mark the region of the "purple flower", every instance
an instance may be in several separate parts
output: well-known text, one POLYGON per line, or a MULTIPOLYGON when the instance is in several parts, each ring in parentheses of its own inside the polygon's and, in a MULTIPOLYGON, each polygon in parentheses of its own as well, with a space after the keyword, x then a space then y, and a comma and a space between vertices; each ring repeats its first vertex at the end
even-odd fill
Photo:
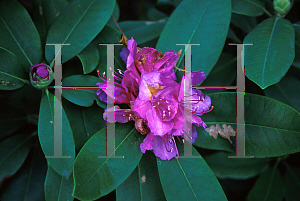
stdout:
POLYGON ((114 102, 117 104, 126 104, 130 105, 131 109, 122 109, 118 106, 106 109, 103 115, 104 119, 109 122, 115 122, 126 123, 129 121, 135 121, 135 128, 146 137, 139 147, 144 154, 146 150, 153 150, 154 154, 163 160, 169 160, 178 155, 178 151, 174 137, 181 137, 191 144, 195 142, 197 135, 196 126, 201 126, 206 128, 206 125, 199 116, 212 110, 210 97, 203 94, 200 90, 192 89, 192 85, 196 86, 206 79, 204 72, 194 72, 184 75, 179 85, 176 81, 175 73, 173 68, 179 58, 180 52, 175 54, 173 50, 168 51, 163 55, 153 48, 145 47, 138 52, 136 43, 132 37, 119 55, 126 64, 127 70, 124 72, 114 73, 115 81, 116 79, 114 92, 107 92, 107 85, 112 83, 108 82, 103 74, 104 83, 96 83, 101 88, 96 92, 101 100, 106 100, 106 95, 111 98, 115 97, 114 102))
POLYGON ((139 90, 139 95, 136 100, 134 104, 133 111, 137 112, 141 118, 147 121, 149 129, 156 135, 162 136, 172 130, 174 123, 172 120, 175 116, 177 112, 178 106, 177 98, 179 86, 175 81, 164 78, 160 72, 156 70, 148 73, 144 73, 143 72, 139 90))
POLYGON ((33 86, 38 89, 44 89, 52 82, 54 78, 54 74, 51 68, 45 64, 35 64, 30 68, 29 77, 30 75, 30 80, 33 86))

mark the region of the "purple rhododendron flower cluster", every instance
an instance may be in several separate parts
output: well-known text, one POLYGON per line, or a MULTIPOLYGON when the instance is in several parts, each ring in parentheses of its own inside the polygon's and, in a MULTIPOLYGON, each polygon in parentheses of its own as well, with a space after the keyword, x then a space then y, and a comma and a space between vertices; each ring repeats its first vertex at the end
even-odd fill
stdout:
POLYGON ((145 47, 138 52, 136 43, 132 37, 119 55, 126 64, 127 71, 123 72, 119 70, 119 73, 114 72, 114 76, 120 83, 115 82, 115 87, 114 96, 106 90, 109 82, 103 73, 104 83, 96 83, 101 88, 96 92, 101 100, 106 102, 106 98, 113 98, 115 104, 129 104, 132 109, 121 109, 117 105, 106 110, 103 116, 106 121, 108 121, 107 115, 115 114, 115 122, 125 123, 129 121, 135 121, 135 128, 142 134, 147 136, 140 145, 140 149, 144 154, 146 150, 153 150, 156 156, 164 160, 169 160, 178 155, 178 152, 174 137, 181 137, 190 143, 194 143, 197 137, 196 126, 208 127, 199 116, 210 111, 211 104, 211 100, 209 96, 205 95, 199 90, 195 89, 191 89, 192 85, 197 85, 206 78, 204 72, 193 72, 184 76, 178 85, 173 67, 174 67, 180 55, 172 50, 168 51, 163 55, 153 48, 145 47))

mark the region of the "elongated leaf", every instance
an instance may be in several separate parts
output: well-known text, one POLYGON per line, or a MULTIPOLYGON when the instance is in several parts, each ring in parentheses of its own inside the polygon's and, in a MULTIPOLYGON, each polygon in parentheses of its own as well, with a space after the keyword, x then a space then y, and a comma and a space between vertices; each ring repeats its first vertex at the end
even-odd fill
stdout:
POLYGON ((13 53, 1 48, 0 49, 0 90, 12 90, 20 88, 23 86, 26 78, 23 66, 22 65, 18 59, 13 53))
POLYGON ((284 195, 286 200, 289 201, 298 201, 300 198, 300 193, 299 195, 300 187, 300 168, 288 168, 284 176, 284 195))
POLYGON ((263 14, 265 9, 264 2, 260 0, 232 0, 232 12, 239 14, 247 15, 248 16, 259 16, 263 14))
MULTIPOLYGON (((216 137, 218 138, 216 139, 212 136, 210 136, 208 132, 207 133, 203 127, 196 127, 197 133, 197 138, 194 144, 192 145, 199 147, 207 149, 218 150, 226 151, 231 153, 235 153, 236 151, 235 142, 233 138, 232 137, 233 144, 230 144, 228 140, 223 138, 220 136, 216 137)), ((205 123, 210 127, 212 125, 208 122, 205 123)), ((232 124, 231 125, 236 131, 236 126, 232 124)), ((214 123, 213 125, 216 126, 214 123)))
POLYGON ((106 121, 104 121, 103 117, 104 109, 98 106, 99 105, 94 105, 90 107, 81 107, 71 103, 67 100, 63 100, 63 106, 64 108, 70 123, 73 133, 75 144, 76 150, 80 150, 85 143, 97 132, 106 126, 106 121))
MULTIPOLYGON (((220 201, 223 200, 227 200, 225 195, 218 181, 204 160, 197 151, 193 147, 193 156, 197 156, 200 158, 180 158, 178 159, 174 158, 169 161, 159 160, 161 159, 157 158, 158 170, 162 186, 167 200, 216 200, 220 201), (179 192, 185 192, 183 193, 177 193, 179 192)), ((177 142, 177 146, 179 150, 179 156, 183 156, 183 145, 177 142)))
POLYGON ((0 144, 0 182, 5 176, 9 176, 14 175, 24 162, 31 147, 33 140, 32 136, 24 135, 17 135, 12 137, 11 137, 4 141, 0 144))
POLYGON ((141 179, 139 174, 138 167, 137 167, 124 182, 117 187, 116 192, 116 196, 118 201, 133 200, 142 200, 142 197, 141 199, 142 193, 140 188, 141 186, 141 179))
MULTIPOLYGON (((45 92, 42 98, 40 106, 38 129, 39 138, 41 146, 46 157, 52 157, 47 159, 52 166, 61 176, 67 177, 71 174, 74 161, 75 157, 75 149, 74 140, 72 135, 72 131, 68 119, 62 107, 62 114, 54 114, 54 95, 50 92, 48 96, 45 92), (58 118, 59 115, 62 120, 62 136, 57 135, 58 138, 62 139, 55 141, 54 140, 55 131, 54 118, 58 118), (56 149, 62 149, 62 156, 56 156, 53 158, 55 152, 54 147, 54 143, 61 147, 56 147, 56 149), (60 145, 59 141, 61 140, 62 142, 60 145)), ((59 101, 56 98, 55 101, 59 101)))
POLYGON ((117 201, 126 200, 149 200, 149 201, 153 200, 157 200, 161 201, 166 200, 160 183, 156 162, 155 156, 150 152, 146 152, 142 157, 140 162, 136 169, 132 173, 117 189, 117 201))
POLYGON ((283 77, 280 81, 280 82, 265 89, 264 91, 266 96, 277 100, 289 105, 300 112, 300 101, 299 96, 300 92, 300 88, 294 86, 300 86, 300 81, 290 73, 289 73, 283 77))
POLYGON ((44 16, 45 13, 43 11, 43 0, 32 0, 32 19, 39 34, 41 40, 41 44, 43 48, 44 47, 46 42, 47 32, 46 24, 44 16))
POLYGON ((58 200, 65 201, 72 201, 73 199, 72 193, 74 188, 74 182, 72 174, 68 179, 67 179, 59 174, 58 174, 49 164, 47 173, 44 187, 45 189, 45 195, 46 201, 54 201, 58 200))
MULTIPOLYGON (((75 56, 85 48, 96 36, 103 28, 109 19, 113 11, 115 0, 74 0, 62 11, 53 24, 50 28, 49 31, 46 42, 48 44, 71 44, 62 47, 62 64, 75 56)), ((50 45, 47 45, 45 50, 46 58, 49 63, 53 60, 54 56, 54 46, 50 45)))
POLYGON ((99 62, 99 52, 97 48, 94 45, 90 44, 77 55, 78 57, 81 61, 83 68, 84 75, 85 74, 87 74, 93 71, 97 66, 99 62))
MULTIPOLYGON (((113 12, 113 15, 116 21, 118 21, 120 16, 120 9, 117 1, 116 0, 113 12)), ((107 24, 111 26, 115 26, 115 22, 112 17, 111 17, 107 23, 107 24)))
POLYGON ((273 170, 269 170, 262 174, 259 178, 250 192, 248 196, 248 200, 251 201, 263 201, 267 200, 278 201, 282 201, 283 197, 283 182, 280 173, 277 169, 273 170))
POLYGON ((67 7, 69 3, 67 0, 49 0, 47 1, 43 1, 42 11, 45 19, 45 22, 47 30, 49 30, 49 29, 54 22, 57 17, 59 16, 63 9, 67 7))
POLYGON ((27 71, 28 71, 32 65, 40 62, 42 58, 42 50, 40 38, 38 32, 35 27, 30 17, 25 8, 20 5, 18 1, 4 0, 0 2, 0 39, 0 46, 10 51, 17 56, 27 71))
POLYGON ((98 48, 100 55, 100 60, 98 65, 96 69, 99 70, 100 75, 101 73, 106 72, 107 66, 107 46, 104 44, 119 44, 114 46, 114 68, 116 69, 120 69, 125 70, 125 64, 124 62, 119 55, 121 51, 124 46, 120 45, 118 41, 121 39, 121 32, 115 28, 108 25, 106 25, 97 37, 93 40, 92 44, 94 45, 98 48))
POLYGON ((109 193, 120 185, 132 172, 138 164, 142 155, 140 148, 140 144, 142 141, 142 137, 131 124, 120 124, 116 123, 115 134, 115 156, 124 156, 124 158, 113 158, 111 155, 106 158, 98 158, 98 156, 106 156, 106 128, 104 128, 93 136, 83 147, 76 158, 74 166, 74 172, 75 186, 74 197, 84 200, 93 200, 103 196, 109 193))
POLYGON ((158 51, 165 52, 174 49, 176 52, 183 48, 183 52, 177 63, 178 67, 182 61, 185 51, 185 46, 175 44, 200 44, 200 46, 192 46, 193 64, 193 71, 204 70, 207 75, 217 61, 221 52, 222 51, 227 34, 230 21, 231 9, 231 0, 186 0, 181 3, 172 14, 165 26, 158 41, 156 48, 158 51))
POLYGON ((163 29, 167 21, 166 19, 160 19, 162 20, 154 21, 124 21, 119 23, 119 25, 121 29, 124 33, 128 39, 130 39, 132 36, 137 43, 137 44, 141 44, 147 42, 160 36, 161 32, 163 29))
POLYGON ((37 145, 33 150, 24 164, 16 174, 11 179, 11 180, 4 184, 1 188, 0 201, 17 201, 21 200, 40 201, 44 201, 45 199, 43 184, 44 184, 47 168, 46 160, 41 149, 37 145))
MULTIPOLYGON (((300 124, 296 122, 300 122, 300 115, 296 110, 285 104, 270 98, 258 95, 246 93, 245 98, 245 155, 260 158, 280 156, 295 153, 300 151, 300 124)), ((217 124, 236 125, 236 93, 216 93, 210 95, 214 108, 211 112, 206 114, 201 117, 208 126, 217 124)))
MULTIPOLYGON (((201 86, 230 86, 236 79, 236 74, 237 68, 236 61, 236 57, 232 55, 227 53, 222 53, 218 61, 208 76, 201 84, 201 86)), ((221 89, 214 89, 210 90, 208 89, 203 90, 204 94, 219 92, 224 90, 221 89)))
POLYGON ((64 87, 65 86, 74 87, 73 89, 63 89, 62 93, 63 97, 72 102, 78 105, 87 107, 92 106, 95 100, 99 104, 104 108, 107 106, 102 102, 100 100, 96 93, 98 89, 89 89, 88 87, 97 87, 96 83, 98 82, 102 82, 102 80, 101 79, 94 76, 86 75, 74 75, 63 79, 62 83, 64 87), (86 87, 88 88, 79 88, 81 87, 86 87))
POLYGON ((294 48, 295 44, 295 34, 293 26, 288 20, 277 18, 269 18, 261 23, 251 32, 246 36, 244 40, 244 44, 253 44, 253 46, 247 45, 245 47, 245 73, 248 78, 253 81, 257 84, 263 89, 269 86, 278 82, 286 73, 294 60, 295 52, 294 48))
POLYGON ((223 179, 247 179, 257 175, 262 172, 266 170, 268 168, 270 159, 269 158, 265 159, 249 158, 228 158, 228 156, 233 156, 233 154, 229 154, 224 152, 218 152, 218 153, 204 157, 204 158, 206 162, 217 177, 223 179))

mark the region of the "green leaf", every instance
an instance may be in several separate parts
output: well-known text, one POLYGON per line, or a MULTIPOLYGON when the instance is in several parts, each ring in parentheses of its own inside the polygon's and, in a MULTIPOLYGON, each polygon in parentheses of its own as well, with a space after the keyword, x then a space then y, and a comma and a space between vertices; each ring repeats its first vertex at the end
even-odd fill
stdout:
MULTIPOLYGON (((285 104, 270 98, 258 95, 246 93, 244 102, 245 110, 245 156, 253 156, 257 158, 274 157, 295 153, 300 151, 300 123, 300 114, 296 110, 285 104)), ((210 125, 222 124, 231 125, 231 126, 236 124, 236 93, 222 93, 209 94, 213 103, 211 104, 215 106, 212 111, 202 116, 202 120, 210 127, 210 125)))
POLYGON ((244 40, 244 44, 253 44, 253 46, 249 45, 245 45, 245 73, 248 78, 257 84, 263 89, 278 82, 286 73, 294 60, 295 52, 294 48, 295 44, 295 34, 293 26, 288 20, 277 18, 269 18, 261 23, 251 32, 246 36, 244 40))
POLYGON ((300 101, 299 96, 300 92, 300 88, 294 86, 300 86, 300 80, 299 80, 291 74, 293 73, 289 73, 283 77, 280 81, 280 82, 265 89, 264 91, 265 95, 269 97, 282 102, 288 105, 289 105, 300 112, 300 101))
POLYGON ((32 0, 32 19, 39 34, 41 40, 41 44, 43 48, 44 47, 46 42, 47 32, 46 24, 43 9, 43 0, 32 0))
POLYGON ((116 190, 116 198, 118 201, 133 200, 142 200, 141 196, 143 195, 140 188, 142 184, 141 183, 141 178, 139 174, 138 167, 137 167, 124 182, 119 185, 116 190))
POLYGON ((100 101, 99 97, 96 94, 96 93, 98 89, 88 89, 89 86, 90 87, 97 87, 96 83, 99 82, 103 82, 101 79, 94 76, 88 75, 74 75, 63 79, 62 84, 64 85, 62 86, 75 87, 72 89, 63 89, 62 94, 62 96, 71 102, 80 106, 83 106, 88 107, 93 105, 94 101, 97 101, 98 104, 104 108, 106 108, 106 104, 100 101), (87 87, 87 88, 79 88, 81 87, 87 87))
MULTIPOLYGON (((222 53, 218 61, 212 70, 207 76, 207 80, 206 78, 201 84, 201 86, 230 86, 236 79, 237 64, 236 63, 236 56, 226 53, 222 53)), ((221 89, 216 89, 208 90, 210 89, 206 89, 202 91, 207 94, 209 93, 213 93, 221 91, 224 91, 221 89)))
POLYGON ((259 16, 263 14, 265 9, 264 2, 260 0, 232 0, 232 12, 234 13, 241 14, 249 16, 259 16))
POLYGON ((58 17, 63 10, 63 9, 67 7, 69 3, 67 0, 46 0, 48 1, 43 1, 42 12, 45 19, 45 22, 47 30, 49 30, 49 29, 54 22, 57 17, 58 17))
POLYGON ((180 156, 183 156, 183 145, 177 143, 178 151, 179 149, 179 159, 174 158, 169 161, 157 159, 158 169, 159 174, 162 186, 167 200, 216 200, 220 201, 223 200, 227 200, 225 195, 218 181, 204 160, 197 151, 193 147, 193 156, 197 156, 200 158, 184 158, 180 156), (183 192, 185 193, 178 193, 183 192))
POLYGON ((95 68, 100 71, 98 72, 101 74, 106 71, 107 67, 107 46, 104 44, 119 44, 119 45, 114 46, 114 68, 117 69, 121 69, 125 70, 125 64, 124 62, 119 55, 121 51, 124 46, 120 45, 118 40, 122 39, 121 38, 121 32, 115 28, 112 27, 108 25, 106 25, 97 37, 93 40, 92 44, 94 45, 98 48, 100 55, 100 60, 98 66, 95 68), (104 45, 99 45, 102 44, 104 45))
POLYGON ((282 201, 283 199, 283 190, 282 192, 283 187, 283 183, 279 170, 275 169, 275 171, 273 168, 273 171, 269 170, 263 173, 258 179, 248 196, 248 201, 263 201, 267 200, 278 201, 282 201))
MULTIPOLYGON (((55 129, 54 120, 55 116, 54 115, 54 97, 56 102, 57 100, 53 94, 48 92, 43 95, 41 100, 39 116, 38 129, 39 138, 41 146, 46 157, 49 156, 54 156, 54 133, 55 129)), ((57 158, 47 158, 52 167, 61 175, 68 178, 72 171, 73 164, 75 159, 75 148, 74 141, 71 128, 68 119, 62 107, 62 114, 55 114, 60 116, 62 120, 62 136, 57 137, 62 139, 62 144, 59 144, 59 140, 56 142, 59 149, 62 149, 62 156, 57 156, 57 158)))
POLYGON ((142 137, 133 126, 131 123, 123 124, 115 123, 115 156, 124 156, 124 158, 113 158, 111 155, 106 158, 98 158, 98 156, 106 156, 106 128, 104 128, 93 136, 83 147, 76 158, 74 166, 74 173, 75 185, 74 198, 85 200, 93 200, 103 196, 109 193, 120 185, 133 171, 138 164, 142 155, 140 148, 140 144, 142 141, 142 137))
POLYGON ((42 59, 42 50, 40 38, 38 32, 25 8, 20 5, 17 1, 4 0, 0 2, 0 38, 3 40, 0 40, 0 46, 10 51, 17 56, 27 71, 29 72, 31 66, 34 64, 40 63, 42 59))
POLYGON ((95 104, 90 107, 81 107, 71 103, 69 101, 63 100, 63 106, 64 108, 70 123, 73 133, 75 144, 76 150, 80 150, 85 143, 97 132, 106 126, 106 122, 103 118, 104 109, 96 105, 95 104))
MULTIPOLYGON (((120 9, 117 1, 116 0, 113 12, 113 15, 116 21, 118 21, 120 16, 120 9)), ((115 26, 115 23, 112 17, 111 17, 107 23, 107 24, 111 26, 115 26)))
POLYGON ((198 55, 193 57, 193 71, 204 70, 206 74, 208 74, 217 61, 221 52, 222 51, 229 27, 231 12, 231 0, 186 0, 181 3, 172 14, 165 26, 158 41, 156 48, 158 51, 165 52, 173 49, 177 52, 181 49, 184 49, 177 63, 178 67, 183 60, 183 57, 185 53, 184 46, 175 44, 200 44, 200 46, 192 46, 192 55, 198 55))
POLYGON ((0 139, 14 132, 20 128, 26 123, 28 118, 26 113, 22 110, 11 106, 6 103, 1 103, 0 108, 0 129, 1 127, 0 139))
POLYGON ((300 193, 299 195, 300 187, 300 168, 293 167, 295 168, 290 168, 285 172, 284 179, 284 194, 286 201, 298 201, 300 198, 300 193))
POLYGON ((74 187, 74 182, 72 174, 68 179, 58 174, 49 164, 47 173, 44 187, 45 189, 45 197, 47 201, 53 201, 58 200, 67 201, 71 201, 74 199, 72 195, 72 194, 74 187))
POLYGON ((0 200, 3 201, 17 201, 21 200, 34 201, 45 201, 44 188, 43 189, 47 169, 47 165, 45 157, 43 153, 39 147, 35 146, 31 153, 28 158, 20 169, 6 184, 6 181, 2 187, 1 185, 1 189, 0 200))
MULTIPOLYGON (((229 141, 228 140, 223 138, 220 136, 217 137, 217 139, 214 139, 214 137, 209 135, 209 133, 202 127, 196 127, 197 133, 197 138, 194 144, 193 145, 197 147, 200 147, 206 149, 218 150, 225 151, 232 153, 236 153, 235 140, 233 140, 233 145, 229 143, 229 141)), ((210 122, 205 121, 209 128, 211 126, 210 122)), ((236 126, 232 124, 231 125, 236 131, 236 126)), ((216 126, 215 123, 214 126, 216 126)))
MULTIPOLYGON (((113 11, 115 0, 74 0, 62 11, 50 28, 48 34, 46 42, 48 44, 71 44, 62 47, 62 64, 75 56, 83 50, 96 36, 103 28, 109 19, 113 11)), ((45 51, 46 58, 49 63, 51 63, 53 59, 54 53, 54 45, 47 45, 45 51)))
POLYGON ((116 192, 118 201, 125 200, 149 200, 149 201, 153 200, 157 200, 161 201, 166 199, 160 183, 156 162, 156 158, 153 153, 147 151, 142 157, 140 162, 136 169, 132 173, 121 185, 119 185, 116 192))
POLYGON ((14 90, 20 88, 24 85, 25 81, 26 82, 30 83, 26 80, 24 69, 22 65, 16 56, 11 52, 7 50, 0 47, 0 90, 14 90))
POLYGON ((254 29, 257 25, 256 19, 255 17, 251 17, 243 15, 232 13, 231 18, 231 23, 239 28, 246 33, 248 33, 254 29))
POLYGON ((260 173, 264 171, 269 167, 269 163, 270 159, 269 158, 265 159, 249 158, 228 158, 228 156, 233 156, 233 154, 231 154, 223 152, 218 152, 218 153, 210 155, 204 158, 206 162, 217 177, 221 179, 248 179, 255 176, 260 173))
POLYGON ((87 74, 92 72, 97 66, 99 62, 99 52, 97 48, 94 45, 90 44, 77 55, 81 62, 83 67, 83 70, 84 74, 87 74))
POLYGON ((11 137, 0 143, 0 182, 2 181, 5 176, 10 176, 14 175, 21 166, 25 160, 31 147, 33 140, 32 136, 30 136, 22 134, 23 135, 18 135, 11 137))
POLYGON ((161 33, 167 21, 166 19, 160 19, 162 20, 152 21, 124 21, 119 23, 119 26, 129 40, 132 36, 137 43, 137 44, 141 44, 147 42, 160 36, 161 33))

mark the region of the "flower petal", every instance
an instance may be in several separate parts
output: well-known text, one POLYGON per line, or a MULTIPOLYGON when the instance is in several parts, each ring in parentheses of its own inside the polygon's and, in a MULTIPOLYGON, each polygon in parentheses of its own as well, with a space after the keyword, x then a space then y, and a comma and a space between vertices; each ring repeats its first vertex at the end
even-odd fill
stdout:
POLYGON ((195 86, 196 86, 206 79, 206 77, 204 71, 202 72, 192 72, 191 79, 192 77, 192 85, 195 86))
POLYGON ((120 51, 120 56, 125 63, 127 64, 127 60, 130 53, 130 51, 126 48, 128 47, 123 47, 121 53, 120 51))
POLYGON ((146 150, 152 150, 153 148, 153 144, 155 137, 153 134, 154 133, 149 133, 140 145, 140 148, 143 153, 145 153, 146 150))
POLYGON ((135 112, 134 112, 130 109, 120 109, 120 107, 116 105, 116 106, 108 108, 107 108, 103 114, 103 119, 111 123, 117 122, 122 123, 127 123, 129 121, 134 120, 135 115, 136 116, 135 112))
POLYGON ((153 143, 153 151, 156 156, 163 160, 170 160, 177 155, 177 148, 175 143, 175 139, 173 142, 171 135, 166 135, 165 137, 155 136, 155 139, 153 143))
POLYGON ((146 114, 146 119, 148 123, 148 127, 151 129, 149 130, 155 134, 153 135, 157 135, 162 136, 171 131, 174 125, 174 122, 168 121, 162 121, 155 108, 152 107, 152 108, 147 111, 146 114))

